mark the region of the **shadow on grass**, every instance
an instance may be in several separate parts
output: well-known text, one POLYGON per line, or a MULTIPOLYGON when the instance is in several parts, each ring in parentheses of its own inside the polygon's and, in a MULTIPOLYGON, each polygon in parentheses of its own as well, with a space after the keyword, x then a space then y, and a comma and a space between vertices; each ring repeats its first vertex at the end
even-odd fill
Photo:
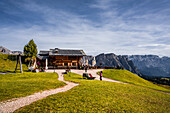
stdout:
POLYGON ((3 73, 1 74, 13 73, 17 73, 13 71, 8 71, 6 72, 0 72, 0 74, 3 73))

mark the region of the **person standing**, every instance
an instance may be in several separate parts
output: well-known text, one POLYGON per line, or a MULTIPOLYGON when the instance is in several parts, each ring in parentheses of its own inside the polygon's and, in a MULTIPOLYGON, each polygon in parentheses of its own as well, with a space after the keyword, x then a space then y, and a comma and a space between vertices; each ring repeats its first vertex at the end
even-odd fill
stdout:
POLYGON ((102 70, 100 73, 100 79, 102 82, 102 70))

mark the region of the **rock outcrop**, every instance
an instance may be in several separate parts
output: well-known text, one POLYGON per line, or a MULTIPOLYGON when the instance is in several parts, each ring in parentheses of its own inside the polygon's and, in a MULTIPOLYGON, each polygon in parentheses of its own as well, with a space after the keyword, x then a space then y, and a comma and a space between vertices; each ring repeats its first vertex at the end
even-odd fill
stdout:
POLYGON ((23 55, 23 52, 19 51, 12 51, 4 47, 0 46, 0 53, 5 54, 18 55, 20 54, 23 55))
POLYGON ((0 46, 0 52, 4 54, 11 54, 13 52, 8 49, 4 47, 0 46))
POLYGON ((170 58, 168 57, 164 57, 160 58, 159 56, 155 55, 132 55, 127 57, 129 58, 129 59, 133 61, 134 64, 142 74, 149 76, 157 76, 166 77, 170 77, 170 58))
MULTIPOLYGON (((96 56, 95 55, 96 62, 96 66, 100 66, 102 63, 102 66, 116 67, 118 66, 123 67, 128 70, 132 72, 133 73, 137 74, 137 75, 141 76, 140 72, 139 72, 131 60, 130 59, 129 61, 127 56, 123 56, 119 55, 118 56, 112 53, 108 54, 104 54, 105 53, 101 54, 100 54, 96 56)), ((90 65, 91 65, 93 58, 93 56, 85 56, 84 58, 83 56, 82 63, 84 59, 87 60, 88 60, 89 64, 90 65)))

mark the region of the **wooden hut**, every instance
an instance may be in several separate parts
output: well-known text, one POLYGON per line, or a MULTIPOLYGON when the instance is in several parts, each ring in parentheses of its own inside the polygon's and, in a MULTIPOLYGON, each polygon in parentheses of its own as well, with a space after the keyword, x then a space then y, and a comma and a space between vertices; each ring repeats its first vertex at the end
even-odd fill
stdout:
POLYGON ((86 55, 83 50, 78 50, 64 49, 54 48, 56 49, 51 49, 48 51, 40 51, 39 54, 38 58, 40 59, 41 63, 44 63, 45 65, 45 69, 52 68, 79 68, 81 65, 81 58, 86 55))

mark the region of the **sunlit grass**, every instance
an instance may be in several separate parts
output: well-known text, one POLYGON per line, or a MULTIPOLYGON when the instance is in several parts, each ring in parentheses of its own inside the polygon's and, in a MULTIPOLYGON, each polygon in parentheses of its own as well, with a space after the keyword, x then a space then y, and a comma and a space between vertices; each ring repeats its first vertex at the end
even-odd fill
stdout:
MULTIPOLYGON (((17 61, 16 60, 16 56, 9 55, 5 54, 0 54, 0 72, 14 72, 15 70, 16 65, 17 61)), ((22 64, 23 71, 27 71, 28 69, 29 68, 25 65, 27 64, 22 64)), ((20 65, 18 64, 17 68, 17 72, 21 72, 18 70, 20 69, 20 65)))
POLYGON ((129 71, 125 70, 111 69, 105 69, 107 70, 103 70, 103 77, 106 77, 111 79, 120 81, 128 83, 137 85, 153 89, 167 92, 170 92, 170 90, 164 87, 159 86, 142 78, 137 75, 134 74, 129 71))
POLYGON ((5 100, 14 98, 21 97, 33 94, 33 93, 38 92, 44 90, 52 89, 65 85, 65 83, 60 81, 58 81, 58 75, 55 73, 36 73, 26 72, 28 73, 19 74, 21 73, 5 74, 0 74, 0 101, 4 101, 5 100))
POLYGON ((80 83, 81 84, 68 91, 50 96, 46 98, 33 103, 16 111, 17 112, 61 112, 65 113, 72 112, 122 112, 138 112, 136 113, 143 112, 147 113, 150 112, 159 112, 168 113, 170 110, 169 105, 170 107, 170 96, 167 94, 161 93, 157 91, 143 87, 129 84, 125 84, 109 82, 105 81, 91 80, 82 79, 82 76, 77 74, 72 73, 70 78, 69 75, 64 75, 65 79, 71 81, 80 83))

